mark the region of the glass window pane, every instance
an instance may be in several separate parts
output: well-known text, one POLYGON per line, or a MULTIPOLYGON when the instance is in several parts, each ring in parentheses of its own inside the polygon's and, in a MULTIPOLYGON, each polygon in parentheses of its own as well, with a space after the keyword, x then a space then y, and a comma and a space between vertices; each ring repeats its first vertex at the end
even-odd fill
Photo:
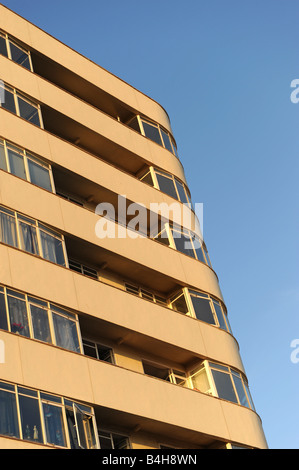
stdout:
POLYGON ((70 444, 72 449, 80 449, 77 432, 76 431, 76 423, 74 414, 73 409, 66 408, 66 414, 68 430, 69 430, 70 444))
POLYGON ((193 236, 192 238, 195 251, 196 251, 196 256, 198 260, 205 263, 206 261, 203 254, 203 243, 197 238, 193 236))
POLYGON ((233 378, 234 382, 237 392, 239 398, 240 404, 249 408, 249 404, 246 396, 242 381, 240 377, 236 377, 233 373, 233 378))
POLYGON ((28 158, 28 165, 30 177, 30 181, 34 184, 35 184, 49 191, 52 191, 51 181, 50 178, 49 169, 46 168, 42 166, 36 162, 28 158))
POLYGON ((207 393, 210 389, 211 388, 209 382, 206 371, 203 367, 201 370, 200 370, 192 376, 192 383, 194 388, 204 393, 207 393))
POLYGON ((45 425, 46 435, 46 439, 48 443, 60 446, 65 447, 66 445, 65 431, 63 423, 62 408, 47 403, 43 403, 43 410, 45 425))
POLYGON ((150 124, 144 121, 142 121, 145 135, 147 137, 151 140, 159 144, 160 145, 162 145, 162 143, 159 130, 157 126, 153 125, 150 124))
POLYGON ((140 133, 140 128, 138 120, 138 118, 136 117, 132 119, 128 124, 129 127, 140 133))
POLYGON ((232 381, 230 374, 225 373, 218 371, 212 369, 213 379, 214 377, 215 384, 217 391, 219 397, 235 403, 238 403, 233 386, 232 381))
POLYGON ((6 310, 5 297, 3 293, 0 293, 0 329, 5 330, 7 331, 8 329, 7 317, 6 310))
POLYGON ((180 201, 183 203, 189 203, 188 199, 187 198, 184 186, 177 180, 176 179, 176 184, 179 195, 180 201))
POLYGON ((19 429, 17 415, 16 398, 14 393, 12 393, 0 390, 0 434, 10 437, 14 437, 19 438, 19 429))
POLYGON ((18 97, 18 101, 20 116, 30 122, 38 126, 41 126, 39 116, 38 109, 36 105, 30 103, 19 96, 18 97))
POLYGON ((172 154, 173 152, 171 144, 169 135, 167 133, 166 134, 162 128, 161 131, 161 132, 165 148, 171 152, 172 154))
POLYGON ((173 309, 179 312, 183 313, 187 313, 188 311, 188 309, 186 301, 184 294, 183 294, 171 303, 173 309))
POLYGON ((178 200, 178 197, 176 192, 174 183, 172 179, 173 178, 166 177, 158 173, 156 173, 156 176, 158 181, 159 187, 161 191, 178 200))
POLYGON ((49 323, 48 312, 44 309, 34 305, 30 305, 31 317, 32 318, 33 334, 34 338, 51 344, 51 336, 49 323))
POLYGON ((0 241, 11 246, 17 247, 18 245, 16 228, 16 224, 15 217, 1 211, 0 212, 0 241))
POLYGON ((153 186, 153 182, 150 170, 149 172, 145 174, 145 175, 140 178, 140 180, 152 186, 153 186))
POLYGON ((5 36, 4 38, 1 34, 0 36, 0 54, 6 56, 4 57, 8 57, 8 55, 6 41, 5 36))
POLYGON ((36 442, 43 442, 43 437, 42 435, 41 424, 39 406, 38 400, 36 399, 21 395, 19 395, 19 400, 21 421, 23 436, 24 439, 36 442))
POLYGON ((0 169, 7 171, 7 167, 5 155, 4 145, 2 141, 0 141, 0 169))
POLYGON ((78 335, 76 322, 69 319, 53 313, 53 320, 55 332, 56 342, 57 345, 63 348, 77 352, 80 352, 80 349, 78 335))
POLYGON ((247 383, 244 380, 245 391, 246 389, 248 400, 249 398, 250 405, 253 410, 255 410, 255 409, 252 397, 247 383))
POLYGON ((226 323, 225 324, 224 314, 218 302, 213 301, 213 303, 216 313, 217 317, 220 327, 221 328, 227 330, 226 323))
POLYGON ((8 110, 16 114, 16 110, 13 90, 8 87, 3 87, 0 81, 0 106, 7 110, 8 110))
POLYGON ((9 314, 11 329, 12 332, 28 337, 30 336, 29 329, 27 312, 26 305, 25 301, 17 298, 11 297, 9 294, 7 297, 9 314))
POLYGON ((180 232, 174 231, 175 230, 172 231, 173 235, 175 244, 177 250, 187 255, 188 256, 195 258, 195 254, 193 248, 190 237, 186 236, 180 232))
POLYGON ((8 147, 7 150, 10 168, 11 173, 25 180, 26 180, 26 176, 24 162, 24 155, 19 152, 15 151, 8 147))
POLYGON ((104 433, 101 431, 99 435, 100 448, 103 449, 113 449, 113 447, 112 438, 111 438, 109 433, 104 433), (106 434, 108 435, 103 435, 106 434))
POLYGON ((214 316, 211 309, 210 301, 207 299, 195 297, 191 295, 191 298, 194 309, 195 314, 197 319, 198 319, 210 324, 215 324, 215 321, 214 316))
POLYGON ((23 66, 29 70, 31 70, 30 64, 29 55, 28 53, 24 51, 14 43, 10 42, 10 48, 12 60, 17 63, 23 66))
POLYGON ((46 259, 60 265, 65 266, 65 261, 62 243, 62 241, 46 232, 42 230, 40 230, 43 255, 43 257, 46 259))
POLYGON ((36 227, 33 226, 26 223, 22 222, 19 221, 20 233, 20 238, 21 248, 25 251, 34 254, 39 255, 39 249, 37 240, 36 227))

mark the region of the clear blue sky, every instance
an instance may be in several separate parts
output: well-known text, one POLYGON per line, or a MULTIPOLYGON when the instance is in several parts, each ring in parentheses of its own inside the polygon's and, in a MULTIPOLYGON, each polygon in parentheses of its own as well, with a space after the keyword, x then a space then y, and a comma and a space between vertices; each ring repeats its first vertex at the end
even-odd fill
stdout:
POLYGON ((290 102, 291 81, 299 77, 299 2, 290 0, 152 0, 148 2, 137 0, 85 0, 54 0, 47 2, 32 0, 9 0, 2 3, 162 104, 168 112, 194 202, 204 203, 204 234, 214 268, 218 274, 233 331, 240 345, 240 350, 257 410, 261 417, 269 448, 299 448, 299 407, 298 403, 299 365, 291 362, 291 340, 299 338, 298 243, 298 184, 299 104, 290 102))

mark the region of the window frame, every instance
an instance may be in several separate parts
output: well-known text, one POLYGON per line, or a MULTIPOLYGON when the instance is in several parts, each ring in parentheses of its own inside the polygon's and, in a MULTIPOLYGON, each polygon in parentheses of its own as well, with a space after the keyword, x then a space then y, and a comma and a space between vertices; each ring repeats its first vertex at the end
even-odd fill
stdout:
POLYGON ((74 313, 67 309, 60 307, 57 305, 26 293, 24 293, 1 284, 1 294, 4 294, 5 307, 6 311, 6 316, 8 331, 15 334, 12 330, 9 311, 8 296, 21 300, 21 296, 22 296, 26 306, 26 311, 28 323, 29 334, 28 338, 66 350, 84 355, 81 332, 78 314, 74 313), (59 346, 57 343, 53 318, 53 313, 58 314, 67 318, 71 317, 75 323, 76 327, 77 337, 80 350, 79 352, 59 346), (51 342, 42 340, 35 337, 31 309, 31 305, 41 308, 47 312, 47 316, 50 334, 51 338, 51 342), (15 294, 8 293, 7 290, 12 292, 15 294))
MULTIPOLYGON (((2 81, 3 85, 4 85, 4 89, 8 89, 9 92, 13 95, 15 108, 16 112, 11 111, 7 110, 17 116, 23 119, 27 122, 32 124, 42 129, 44 129, 43 119, 42 118, 41 105, 33 99, 31 98, 25 93, 13 87, 6 83, 7 82, 2 81), (37 109, 39 120, 40 125, 34 123, 27 119, 22 116, 21 117, 19 102, 18 100, 19 98, 26 102, 26 103, 37 109)), ((2 108, 1 103, 0 101, 0 109, 2 108)))
MULTIPOLYGON (((1 390, 9 393, 14 394, 16 403, 17 421, 19 436, 14 436, 11 438, 28 442, 35 442, 31 439, 29 440, 25 438, 23 434, 19 396, 26 396, 38 400, 38 406, 42 437, 41 441, 36 442, 39 444, 61 449, 71 449, 71 444, 66 414, 66 409, 72 406, 77 406, 81 413, 90 418, 91 420, 95 442, 95 446, 88 447, 88 449, 100 449, 98 435, 98 429, 96 421, 94 408, 86 404, 69 399, 62 396, 56 395, 29 387, 16 384, 1 380, 0 385, 1 390), (44 403, 61 409, 62 422, 65 439, 65 446, 54 444, 49 442, 46 430, 46 425, 44 411, 44 403), (2 384, 6 384, 9 388, 3 388, 2 384), (18 389, 28 390, 28 394, 18 389), (32 393, 30 396, 30 390, 32 393)), ((76 430, 77 436, 80 434, 76 428, 76 430)), ((5 434, 1 435, 0 436, 6 436, 5 434)))
POLYGON ((8 151, 9 149, 22 155, 23 159, 24 166, 26 178, 24 181, 26 181, 42 189, 47 190, 41 186, 31 181, 30 171, 29 169, 28 160, 33 161, 41 167, 46 169, 49 173, 49 177, 51 189, 51 193, 56 194, 56 192, 53 175, 52 166, 42 160, 31 152, 29 152, 25 149, 5 139, 0 137, 0 146, 3 146, 5 162, 7 170, 1 170, 19 178, 20 177, 11 172, 11 167, 9 159, 8 151))
POLYGON ((6 46, 7 52, 8 57, 7 58, 11 60, 18 65, 22 66, 22 67, 31 72, 34 72, 33 67, 31 55, 31 51, 23 46, 20 45, 18 41, 14 39, 8 34, 2 30, 0 30, 0 36, 4 38, 6 42, 6 46), (11 49, 10 47, 10 43, 11 43, 22 51, 27 54, 29 60, 30 68, 30 69, 15 61, 12 57, 11 49))

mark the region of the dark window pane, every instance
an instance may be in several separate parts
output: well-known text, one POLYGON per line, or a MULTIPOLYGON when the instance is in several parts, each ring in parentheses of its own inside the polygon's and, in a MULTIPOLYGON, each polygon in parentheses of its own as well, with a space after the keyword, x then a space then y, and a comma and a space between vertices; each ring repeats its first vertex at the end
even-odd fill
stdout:
POLYGON ((0 82, 0 106, 7 110, 8 110, 16 114, 16 110, 15 105, 13 90, 7 88, 3 88, 3 87, 0 82))
POLYGON ((6 39, 4 37, 0 36, 0 54, 6 56, 4 57, 8 57, 7 47, 6 43, 6 39))
POLYGON ((29 330, 28 319, 27 315, 26 302, 20 299, 15 298, 10 296, 7 296, 9 314, 11 329, 12 332, 28 337, 30 336, 29 330))
POLYGON ((7 320, 6 309, 5 298, 3 293, 0 293, 0 329, 7 330, 8 330, 8 325, 7 320))
POLYGON ((223 313, 221 308, 218 302, 213 301, 213 304, 215 309, 219 324, 221 328, 227 330, 227 329, 224 317, 224 313, 223 313))
POLYGON ((166 133, 161 129, 161 132, 165 148, 171 152, 173 153, 173 152, 170 140, 169 135, 166 133))
POLYGON ((236 376, 233 373, 233 378, 234 382, 237 392, 239 398, 240 404, 249 408, 249 405, 245 392, 241 378, 236 376))
POLYGON ((47 310, 38 307, 34 305, 30 305, 31 314, 34 338, 51 344, 51 337, 49 323, 48 314, 47 310))
POLYGON ((43 442, 43 438, 42 434, 39 407, 38 400, 36 399, 21 395, 19 395, 19 399, 21 420, 22 430, 24 439, 36 442, 43 442))
POLYGON ((219 397, 235 403, 237 403, 237 398, 233 387, 232 380, 229 374, 218 371, 212 369, 212 372, 216 387, 217 391, 219 397))
POLYGON ((78 336, 76 322, 69 319, 53 313, 53 320, 55 332, 56 340, 56 344, 61 347, 73 351, 80 352, 80 349, 78 336))
POLYGON ((133 119, 128 123, 128 126, 141 134, 140 129, 139 123, 137 117, 133 119))
POLYGON ((29 70, 31 70, 29 57, 28 53, 24 51, 16 45, 14 43, 10 42, 10 48, 12 60, 17 63, 23 66, 29 70))
POLYGON ((176 199, 178 199, 173 180, 158 173, 156 173, 156 176, 158 181, 159 187, 161 191, 176 199))
POLYGON ((147 174, 140 178, 140 180, 152 186, 153 186, 153 182, 152 177, 150 172, 147 173, 147 174))
POLYGON ((84 353, 86 356, 98 359, 97 355, 97 351, 96 348, 85 344, 83 344, 84 352, 84 353))
POLYGON ((195 313, 197 319, 198 319, 210 324, 215 324, 214 316, 213 315, 210 304, 210 301, 206 299, 195 297, 191 295, 191 298, 195 313))
POLYGON ((72 449, 80 449, 77 433, 76 428, 76 423, 73 410, 66 408, 67 425, 68 427, 70 440, 70 444, 72 449))
POLYGON ((175 244, 177 250, 187 255, 188 256, 195 258, 195 256, 191 241, 191 238, 190 238, 179 232, 175 231, 173 231, 173 235, 175 244))
POLYGON ((62 241, 45 232, 42 230, 40 230, 42 246, 43 253, 43 257, 48 260, 60 265, 65 266, 65 261, 62 243, 62 241))
POLYGON ((21 248, 25 251, 34 254, 38 255, 39 251, 37 239, 36 228, 30 225, 23 222, 19 222, 20 232, 20 236, 21 248))
POLYGON ((24 164, 24 158, 22 154, 16 151, 15 151, 8 147, 7 151, 8 155, 9 162, 10 168, 11 173, 23 179, 26 179, 26 176, 24 164))
POLYGON ((16 224, 15 217, 10 215, 3 212, 0 212, 0 241, 11 246, 18 247, 16 228, 16 224))
POLYGON ((162 145, 162 143, 159 130, 158 127, 155 126, 150 124, 143 121, 142 120, 145 135, 151 140, 159 144, 160 145, 162 145))
POLYGON ((193 237, 193 242, 196 253, 196 256, 199 261, 206 262, 203 253, 203 243, 197 238, 193 237))
POLYGON ((36 106, 32 104, 18 96, 18 100, 20 115, 23 118, 38 126, 41 126, 40 122, 38 110, 36 106))
POLYGON ((101 431, 99 435, 100 448, 103 449, 113 449, 113 445, 112 440, 109 433, 105 433, 101 431))
POLYGON ((187 200, 186 193, 184 187, 180 182, 176 180, 176 184, 179 195, 180 201, 183 203, 189 203, 188 198, 187 200))
POLYGON ((14 393, 7 392, 0 390, 0 434, 10 437, 14 437, 19 438, 19 431, 17 415, 16 399, 14 393))
POLYGON ((46 438, 48 443, 64 447, 66 446, 65 432, 63 423, 62 408, 54 405, 43 403, 43 409, 45 425, 46 434, 46 438))
POLYGON ((106 362, 113 363, 113 355, 112 350, 111 348, 99 345, 97 345, 98 355, 99 360, 105 361, 106 362))
POLYGON ((187 313, 188 311, 188 309, 184 294, 183 294, 174 301, 171 304, 174 310, 175 310, 182 313, 187 313))
POLYGON ((0 169, 7 171, 7 166, 6 162, 4 146, 2 142, 0 142, 0 169))
POLYGON ((52 191, 51 181, 50 178, 49 169, 46 168, 40 165, 36 162, 30 159, 28 159, 28 165, 30 177, 30 181, 34 184, 35 184, 49 191, 52 191))

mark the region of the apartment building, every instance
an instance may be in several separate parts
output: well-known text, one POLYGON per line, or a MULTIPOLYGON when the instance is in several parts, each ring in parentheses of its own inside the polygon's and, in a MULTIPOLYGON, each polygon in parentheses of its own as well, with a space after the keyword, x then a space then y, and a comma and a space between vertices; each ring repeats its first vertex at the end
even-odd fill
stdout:
POLYGON ((229 317, 207 247, 201 237, 179 153, 167 113, 158 103, 0 4, 0 338, 2 359, 0 363, 0 449, 204 449, 267 448, 260 417, 254 407, 236 339, 229 323, 229 317), (136 208, 143 214, 142 223, 135 224, 136 208), (176 210, 165 213, 174 203, 176 210))

